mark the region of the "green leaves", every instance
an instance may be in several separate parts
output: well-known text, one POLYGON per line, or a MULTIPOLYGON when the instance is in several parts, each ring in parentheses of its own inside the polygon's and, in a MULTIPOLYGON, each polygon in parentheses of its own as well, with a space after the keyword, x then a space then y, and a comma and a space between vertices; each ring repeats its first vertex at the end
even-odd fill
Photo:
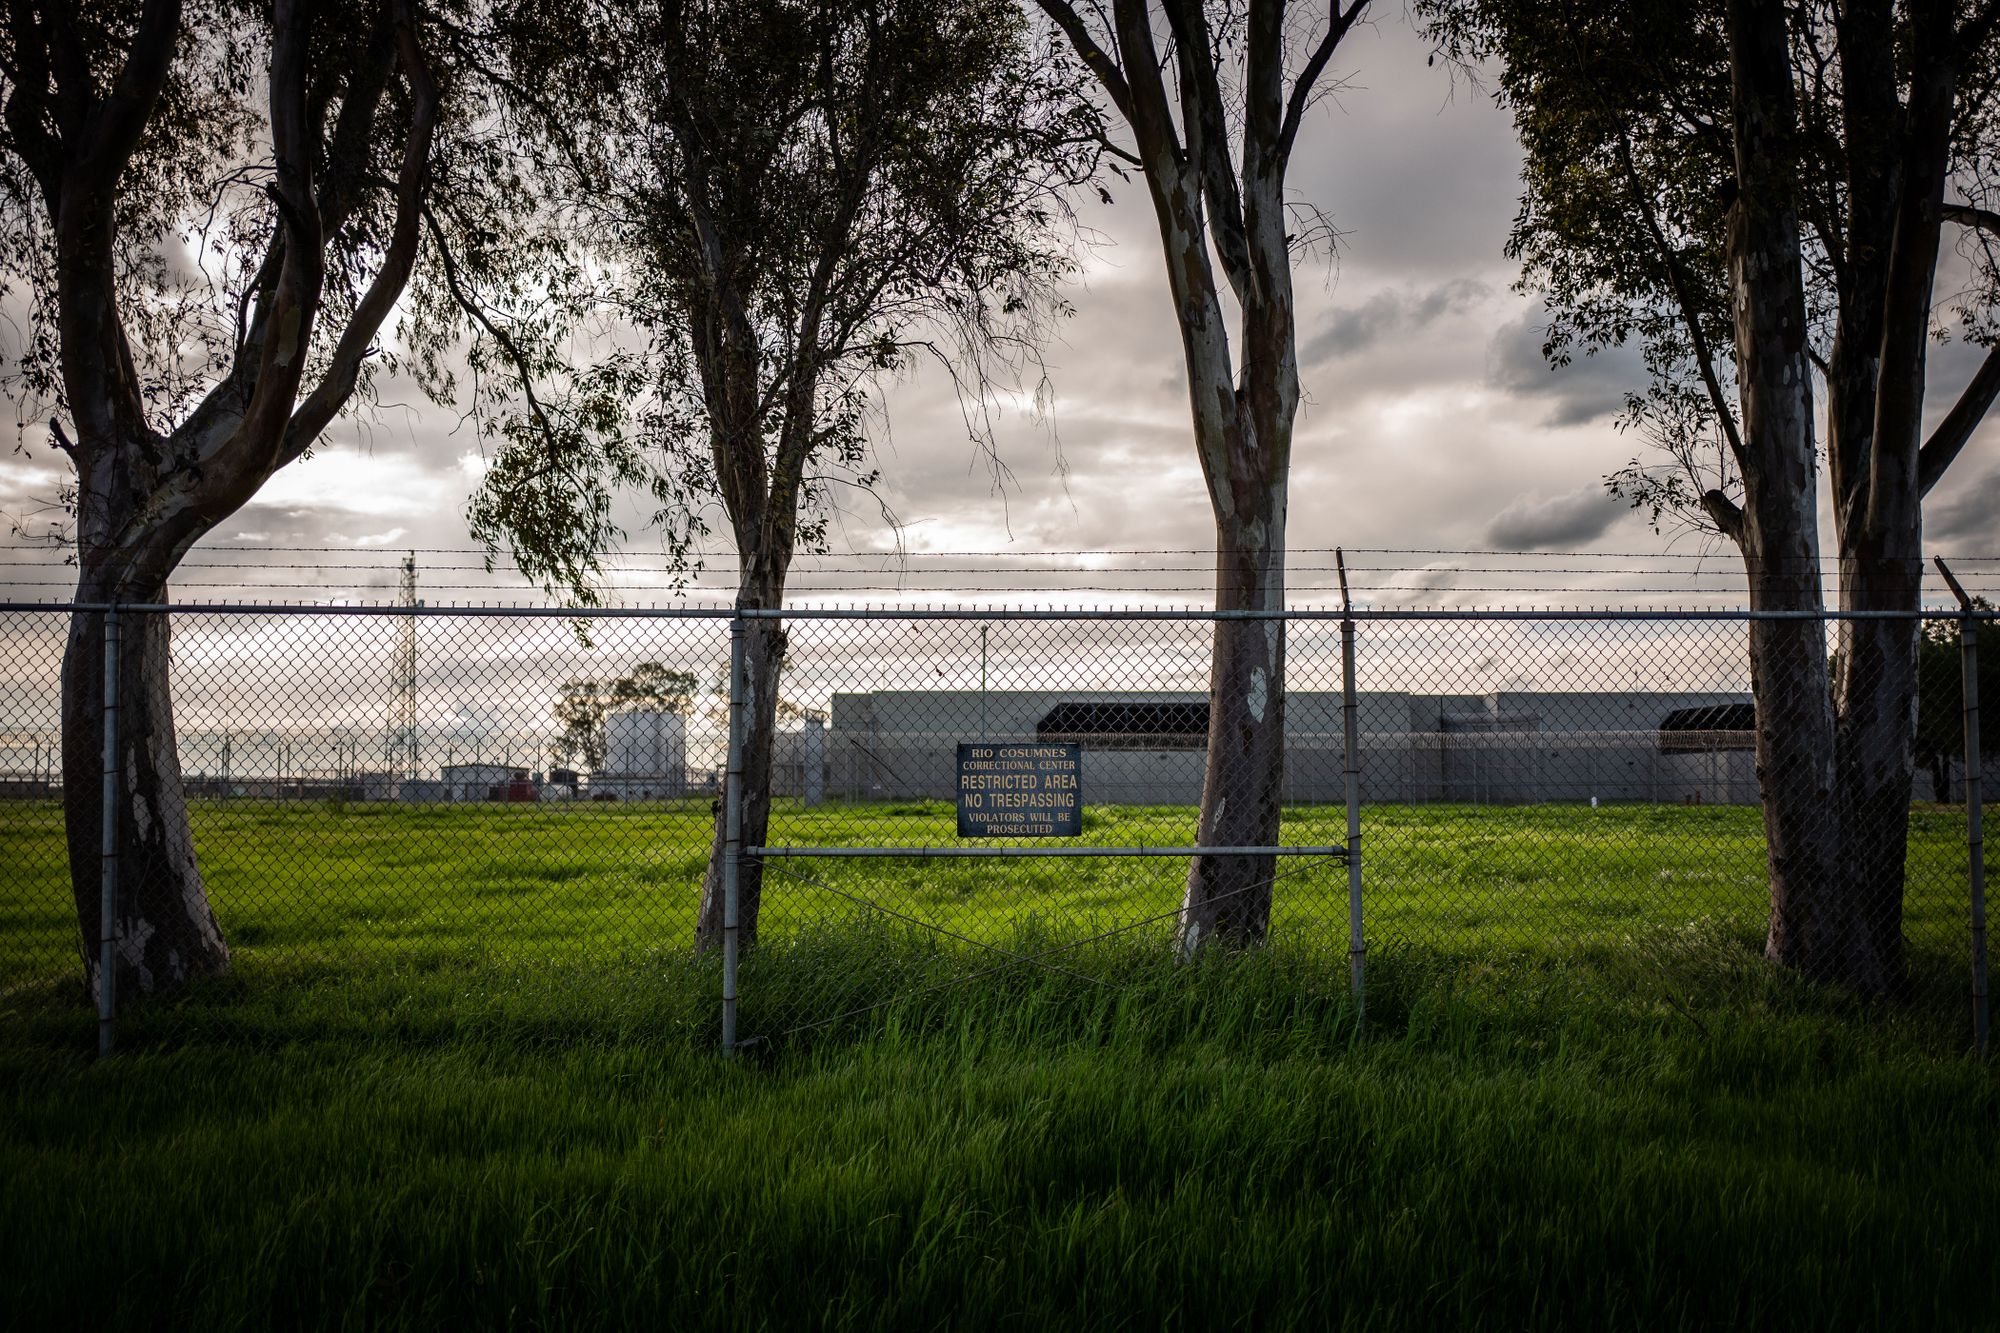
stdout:
POLYGON ((1728 292, 1723 251, 1726 189, 1731 177, 1727 55, 1718 8, 1655 4, 1579 7, 1556 0, 1427 0, 1418 8, 1429 33, 1451 59, 1497 74, 1496 101, 1512 110, 1524 150, 1523 195, 1505 250, 1522 265, 1518 289, 1542 295, 1549 324, 1544 354, 1554 366, 1599 349, 1637 341, 1653 377, 1651 385, 1632 385, 1625 420, 1667 455, 1658 466, 1637 463, 1613 477, 1614 489, 1661 519, 1701 517, 1696 496, 1713 486, 1732 493, 1738 485, 1714 399, 1703 382, 1699 341, 1706 344, 1725 406, 1733 396, 1728 292))
POLYGON ((514 0, 497 14, 491 57, 507 71, 495 83, 519 90, 511 135, 535 201, 531 219, 513 225, 526 251, 480 247, 477 268, 451 295, 476 340, 472 363, 502 446, 471 513, 475 532, 553 590, 591 601, 597 555, 622 535, 610 519, 620 493, 642 493, 673 562, 691 571, 714 513, 727 516, 739 553, 772 552, 781 571, 796 548, 823 543, 839 486, 869 488, 868 434, 881 415, 877 388, 918 350, 941 359, 962 391, 969 434, 991 451, 986 387, 1040 372, 1035 347, 1063 307, 1055 287, 1072 265, 1067 189, 1095 170, 1094 115, 1073 60, 1039 60, 1012 0, 836 0, 656 0, 640 5, 514 0), (532 255, 535 272, 515 268, 509 253, 532 255))

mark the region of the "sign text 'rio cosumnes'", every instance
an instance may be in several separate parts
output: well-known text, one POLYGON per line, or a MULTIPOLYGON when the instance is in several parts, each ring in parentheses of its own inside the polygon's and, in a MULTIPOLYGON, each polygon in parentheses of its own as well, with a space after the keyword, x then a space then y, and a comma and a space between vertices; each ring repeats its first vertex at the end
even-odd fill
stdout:
POLYGON ((1082 748, 1077 743, 992 743, 961 743, 957 748, 956 796, 958 831, 960 837, 1069 837, 1081 833, 1082 797, 1082 748))

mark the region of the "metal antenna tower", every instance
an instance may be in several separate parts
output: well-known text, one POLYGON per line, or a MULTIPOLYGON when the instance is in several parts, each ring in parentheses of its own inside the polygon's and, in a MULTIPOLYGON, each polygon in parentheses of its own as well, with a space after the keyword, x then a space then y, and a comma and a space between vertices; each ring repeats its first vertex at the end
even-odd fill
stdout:
MULTIPOLYGON (((408 781, 418 777, 419 735, 417 717, 417 617, 412 613, 399 617, 399 635, 395 664, 393 713, 390 732, 390 767, 401 769, 401 776, 408 781)), ((398 605, 411 611, 423 605, 417 596, 417 570, 414 550, 402 561, 398 605)))

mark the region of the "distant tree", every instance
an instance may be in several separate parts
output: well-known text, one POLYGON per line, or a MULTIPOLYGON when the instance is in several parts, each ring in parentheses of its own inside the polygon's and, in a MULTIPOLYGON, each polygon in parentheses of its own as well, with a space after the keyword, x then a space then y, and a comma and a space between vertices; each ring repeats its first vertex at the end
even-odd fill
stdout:
MULTIPOLYGON (((1928 768, 1934 801, 1949 802, 1955 799, 1950 779, 1952 762, 1964 759, 1963 668, 1959 618, 1925 620, 1918 658, 1918 716, 1916 746, 1919 763, 1928 768)), ((2000 622, 1982 621, 1977 624, 1982 757, 1989 769, 2000 757, 2000 701, 2000 683, 2000 622)), ((1994 610, 1989 599, 1974 596, 1974 605, 1983 612, 1994 610)))
MULTIPOLYGON (((1285 182, 1298 134, 1338 46, 1365 10, 1367 0, 1311 6, 1277 0, 1037 1, 1073 45, 1129 129, 1134 149, 1120 155, 1141 172, 1156 216, 1187 376, 1195 444, 1216 521, 1216 610, 1275 611, 1284 608, 1289 466, 1299 387, 1291 264, 1294 245, 1320 232, 1312 216, 1298 228, 1285 182), (1231 351, 1230 306, 1237 315, 1238 345, 1231 351)), ((1217 620, 1213 632, 1206 764, 1197 839, 1204 846, 1274 846, 1279 840, 1285 717, 1284 625, 1278 620, 1217 620)), ((1269 928, 1275 863, 1269 856, 1196 857, 1190 866, 1179 930, 1184 951, 1215 937, 1244 943, 1264 939, 1269 928)))
MULTIPOLYGON (((78 602, 157 604, 188 549, 252 498, 270 476, 304 455, 363 388, 382 331, 418 266, 421 215, 436 183, 437 149, 449 106, 433 63, 439 37, 414 0, 277 0, 267 6, 211 0, 17 0, 0 23, 0 288, 23 292, 26 322, 3 370, 26 420, 47 420, 51 444, 72 465, 78 602)), ((227 968, 230 953, 208 902, 186 813, 170 692, 168 619, 154 615, 131 618, 122 639, 120 751, 121 989, 158 992, 227 968)), ((79 613, 70 624, 62 682, 64 801, 72 883, 93 985, 97 985, 103 617, 79 613)))
POLYGON ((634 709, 649 709, 687 716, 693 712, 698 682, 694 673, 672 670, 656 662, 642 662, 625 675, 608 680, 577 679, 564 682, 553 712, 561 731, 550 747, 551 764, 594 770, 602 768, 606 752, 605 719, 610 713, 634 709))
MULTIPOLYGON (((612 495, 623 486, 647 494, 669 550, 686 564, 718 507, 737 553, 739 606, 780 609, 795 551, 823 544, 838 487, 871 487, 867 432, 879 384, 927 353, 959 381, 971 435, 989 449, 987 380, 1034 365, 1034 346, 1062 305, 1055 284, 1071 267, 1072 233, 1062 192, 1092 172, 1097 137, 1074 63, 1037 57, 1028 24, 1012 0, 521 0, 512 8, 510 60, 517 81, 541 87, 536 150, 548 183, 550 225, 588 248, 594 264, 568 292, 577 321, 550 320, 548 292, 483 291, 490 347, 513 367, 520 392, 473 513, 475 528, 549 586, 590 598, 597 556, 614 538, 612 495), (610 324, 612 351, 585 369, 567 362, 567 337, 589 316, 610 324)), ((743 838, 763 840, 786 635, 779 620, 755 619, 747 628, 743 838)), ((701 944, 721 937, 721 821, 697 924, 701 944)), ((739 877, 742 939, 756 938, 762 866, 749 861, 739 877)))
POLYGON ((1652 376, 1630 396, 1629 420, 1663 450, 1612 478, 1614 487, 1663 519, 1682 519, 1733 542, 1744 561, 1751 607, 1798 616, 1752 622, 1749 641, 1769 870, 1768 957, 1810 975, 1878 995, 1901 988, 1908 806, 1914 774, 1923 500, 1949 469, 2000 392, 2000 151, 2000 3, 1723 0, 1580 5, 1563 0, 1421 0, 1418 7, 1449 54, 1483 69, 1494 66, 1526 151, 1523 198, 1507 248, 1522 264, 1522 286, 1545 297, 1550 360, 1635 340, 1652 376), (1942 307, 1988 355, 1927 433, 1924 428, 1927 347, 1939 333, 1939 257, 1954 247, 1968 262, 1971 281, 1942 307), (1840 622, 1835 652, 1828 653, 1818 520, 1823 476, 1834 521, 1840 608, 1881 615, 1840 622), (1815 386, 1825 386, 1825 447, 1815 437, 1815 386))

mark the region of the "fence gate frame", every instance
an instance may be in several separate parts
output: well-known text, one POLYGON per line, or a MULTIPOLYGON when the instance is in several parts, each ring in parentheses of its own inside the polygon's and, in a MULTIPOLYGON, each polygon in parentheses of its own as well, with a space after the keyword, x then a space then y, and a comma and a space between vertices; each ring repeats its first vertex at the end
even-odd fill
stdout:
MULTIPOLYGON (((1288 628, 1292 621, 1332 618, 1326 613, 1292 611, 1108 610, 1097 611, 960 609, 956 610, 802 609, 749 608, 739 604, 731 615, 727 752, 723 791, 723 962, 721 1050, 729 1058, 749 1043, 738 1040, 740 869, 743 859, 1002 859, 1017 858, 1122 859, 1218 856, 1309 857, 1346 865, 1348 880, 1350 986, 1358 1023, 1365 1019, 1365 945, 1359 815, 1360 806, 1355 683, 1355 623, 1350 609, 1339 612, 1342 652, 1343 779, 1346 817, 1346 842, 1326 845, 1216 846, 1121 846, 1075 845, 912 846, 745 845, 742 838, 743 776, 743 712, 746 702, 745 626, 749 620, 1072 621, 1275 621, 1288 628)), ((1013 965, 1043 964, 1039 956, 1009 955, 1013 965)))

